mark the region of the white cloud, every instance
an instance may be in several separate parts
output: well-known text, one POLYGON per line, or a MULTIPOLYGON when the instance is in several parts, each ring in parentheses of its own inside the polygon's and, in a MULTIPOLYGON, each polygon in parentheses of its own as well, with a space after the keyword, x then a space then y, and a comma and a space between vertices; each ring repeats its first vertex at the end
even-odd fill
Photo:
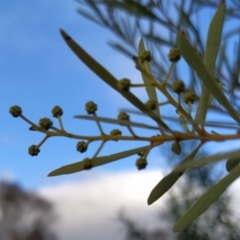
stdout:
MULTIPOLYGON (((48 199, 53 202, 59 218, 55 226, 55 230, 59 234, 60 240, 65 240, 69 239, 74 240, 82 239, 93 240, 99 239, 110 240, 118 240, 123 239, 124 231, 117 219, 117 214, 123 209, 127 216, 136 221, 141 225, 148 228, 154 228, 159 227, 159 221, 157 221, 157 215, 160 210, 164 208, 168 195, 164 195, 162 199, 148 207, 146 200, 151 190, 162 177, 163 173, 155 170, 153 171, 132 171, 112 173, 105 172, 101 172, 90 174, 86 177, 74 182, 68 182, 54 186, 47 186, 40 189, 39 192, 43 197, 48 199)), ((239 188, 240 181, 238 180, 230 187, 229 191, 233 200, 232 205, 235 213, 240 214, 240 211, 236 211, 240 199, 237 193, 239 188)), ((184 184, 184 179, 182 179, 174 188, 178 193, 179 185, 184 184)))
POLYGON ((74 240, 85 239, 90 240, 103 239, 108 240, 112 239, 119 240, 123 238, 123 234, 119 222, 116 220, 118 211, 123 208, 129 216, 139 222, 146 223, 148 227, 152 227, 159 208, 164 206, 165 197, 151 206, 147 206, 147 198, 151 190, 163 175, 158 171, 149 171, 141 172, 135 171, 133 172, 109 173, 100 173, 80 181, 66 183, 56 186, 45 187, 40 189, 39 193, 46 198, 53 202, 59 215, 59 219, 56 225, 56 230, 60 236, 60 240, 65 240, 69 239, 74 240))

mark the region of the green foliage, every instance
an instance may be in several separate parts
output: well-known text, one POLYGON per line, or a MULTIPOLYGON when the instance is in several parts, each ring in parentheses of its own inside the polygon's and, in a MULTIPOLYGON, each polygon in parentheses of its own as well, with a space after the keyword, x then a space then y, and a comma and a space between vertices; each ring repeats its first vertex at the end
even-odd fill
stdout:
POLYGON ((209 206, 216 200, 217 200, 220 195, 226 190, 228 186, 240 176, 240 166, 237 166, 226 176, 222 179, 216 184, 212 186, 194 203, 181 217, 176 223, 173 229, 175 232, 180 231, 184 229, 189 226, 192 222, 208 209, 209 206))
MULTIPOLYGON (((94 141, 102 141, 92 157, 88 157, 79 162, 64 166, 51 172, 48 176, 54 176, 73 173, 88 169, 136 154, 141 154, 141 158, 136 164, 139 170, 146 167, 148 154, 154 148, 168 142, 179 144, 186 141, 198 141, 197 147, 185 157, 179 165, 168 175, 159 182, 149 195, 148 204, 152 204, 171 188, 186 170, 227 159, 236 159, 239 155, 239 150, 222 153, 199 159, 195 161, 195 156, 200 148, 209 142, 214 142, 230 140, 236 140, 240 138, 239 131, 235 134, 219 134, 213 131, 209 132, 206 127, 230 128, 239 129, 240 120, 237 108, 237 97, 233 94, 236 87, 240 87, 238 80, 240 53, 236 59, 236 65, 232 73, 229 64, 226 45, 221 45, 221 40, 226 39, 237 33, 237 31, 223 35, 222 30, 225 17, 235 16, 232 8, 227 9, 224 3, 219 5, 209 26, 205 50, 198 30, 191 20, 190 15, 194 12, 196 1, 190 1, 188 12, 184 7, 186 2, 182 0, 180 5, 173 3, 179 17, 176 25, 169 16, 164 19, 156 14, 154 7, 158 8, 165 14, 163 4, 159 2, 152 2, 153 6, 144 4, 140 1, 123 1, 111 0, 99 1, 87 0, 83 2, 94 12, 93 16, 81 9, 79 12, 98 24, 104 25, 115 30, 120 37, 127 42, 134 45, 136 29, 140 32, 141 38, 134 52, 133 60, 142 77, 142 82, 133 85, 128 78, 118 80, 96 60, 90 55, 64 31, 60 30, 61 35, 68 46, 79 59, 102 80, 127 100, 143 114, 155 121, 156 126, 149 126, 145 124, 118 119, 102 118, 97 116, 97 105, 91 101, 90 109, 86 109, 88 113, 94 116, 76 116, 79 118, 83 118, 95 121, 99 129, 99 136, 83 136, 70 133, 64 130, 61 118, 63 112, 59 105, 55 107, 53 112, 57 109, 62 111, 54 115, 59 121, 60 129, 53 126, 51 120, 43 117, 39 126, 25 117, 20 107, 14 106, 10 108, 10 113, 15 117, 20 117, 31 125, 30 129, 44 133, 46 137, 37 145, 32 145, 29 154, 36 156, 40 151, 40 147, 49 137, 58 136, 68 137, 83 141, 87 147, 94 141), (113 154, 109 156, 98 156, 106 143, 113 140, 118 142, 125 141, 143 141, 149 143, 145 146, 113 154), (180 90, 172 91, 175 87, 173 82, 178 78, 179 64, 181 57, 187 62, 192 77, 189 84, 183 79, 180 90), (219 122, 214 123, 206 121, 207 114, 214 108, 229 116, 231 120, 236 120, 235 124, 231 124, 219 122), (174 120, 183 131, 177 131, 169 127, 168 119, 160 110, 165 105, 174 108, 177 116, 174 120), (131 136, 122 135, 120 130, 115 129, 109 134, 105 134, 100 122, 108 122, 127 126, 131 136), (133 28, 121 18, 122 26, 118 24, 114 16, 114 10, 124 10, 135 18, 133 28), (135 87, 145 87, 151 106, 145 104, 130 91, 135 87), (154 23, 157 23, 169 29, 169 40, 154 35, 154 23), (139 136, 133 131, 133 126, 157 130, 157 135, 139 136), (140 17, 151 21, 148 33, 144 32, 140 26, 140 17), (153 50, 160 45, 170 46, 169 55, 165 51, 153 50), (227 68, 231 76, 235 76, 235 80, 226 78, 223 66, 227 68), (145 48, 144 38, 153 42, 149 49, 145 48), (109 17, 104 16, 103 12, 97 4, 104 5, 109 17), (159 53, 164 64, 157 64, 156 52, 159 53), (197 110, 194 117, 192 106, 197 100, 197 110), (232 94, 233 101, 229 101, 229 94, 232 94), (163 97, 165 101, 159 101, 159 96, 163 97), (189 39, 193 33, 193 41, 189 39), (216 61, 219 54, 221 59, 216 61)), ((179 220, 174 227, 174 231, 181 231, 199 217, 240 174, 238 165, 225 177, 216 184, 210 187, 179 220)), ((111 44, 129 56, 133 56, 125 45, 111 44)), ((174 145, 172 149, 175 153, 180 154, 181 150, 178 145, 174 145)), ((81 152, 88 150, 85 146, 84 151, 80 148, 81 152)))

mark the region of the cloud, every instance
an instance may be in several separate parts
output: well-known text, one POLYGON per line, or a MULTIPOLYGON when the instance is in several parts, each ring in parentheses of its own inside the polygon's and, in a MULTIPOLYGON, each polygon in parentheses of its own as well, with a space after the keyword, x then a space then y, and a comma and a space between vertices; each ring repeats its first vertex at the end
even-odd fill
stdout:
POLYGON ((54 203, 59 218, 55 228, 60 237, 60 240, 64 240, 69 239, 74 240, 85 239, 90 240, 103 239, 108 240, 112 239, 119 240, 123 238, 123 233, 117 218, 117 213, 123 208, 127 215, 141 223, 147 224, 147 227, 153 227, 156 215, 160 208, 164 206, 165 197, 151 206, 147 206, 147 198, 151 190, 158 181, 162 177, 162 173, 158 171, 132 172, 131 171, 118 173, 99 173, 80 181, 66 183, 55 186, 42 187, 39 191, 40 194, 54 203))
MULTIPOLYGON (((67 182, 53 186, 46 186, 39 189, 39 194, 54 203, 55 210, 59 218, 54 227, 61 240, 65 240, 69 239, 74 240, 82 239, 93 240, 99 239, 110 240, 119 240, 124 238, 124 229, 117 219, 117 214, 123 209, 127 216, 139 223, 142 226, 151 229, 159 227, 159 222, 157 219, 157 215, 164 207, 168 198, 167 194, 162 197, 162 199, 148 207, 146 200, 151 190, 163 176, 162 172, 154 170, 151 171, 129 171, 112 173, 106 172, 99 172, 87 175, 88 176, 76 181, 67 182)), ((232 208, 236 214, 239 210, 236 211, 240 199, 237 193, 239 188, 240 181, 238 179, 229 189, 229 193, 232 197, 232 208)), ((179 183, 174 187, 174 191, 179 191, 179 185, 183 184, 185 180, 181 179, 179 183)))

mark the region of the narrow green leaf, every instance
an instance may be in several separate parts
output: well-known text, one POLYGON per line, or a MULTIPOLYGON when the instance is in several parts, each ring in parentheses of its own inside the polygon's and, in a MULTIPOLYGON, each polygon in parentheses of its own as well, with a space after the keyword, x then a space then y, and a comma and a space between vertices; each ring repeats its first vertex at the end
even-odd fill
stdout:
POLYGON ((232 75, 232 80, 234 84, 232 85, 239 86, 239 82, 240 70, 240 36, 239 34, 239 39, 237 44, 235 52, 236 58, 234 62, 234 65, 232 75))
MULTIPOLYGON (((143 39, 142 37, 139 42, 138 51, 138 63, 148 74, 152 75, 150 67, 148 62, 147 61, 141 62, 140 57, 143 52, 146 51, 143 39)), ((147 86, 146 89, 149 99, 154 101, 158 102, 158 99, 155 87, 151 86, 147 86)), ((148 84, 152 82, 152 80, 147 77, 147 76, 141 73, 143 81, 146 84, 148 84)), ((160 115, 160 111, 158 106, 154 111, 159 117, 160 115)))
POLYGON ((217 58, 218 53, 221 40, 223 24, 224 22, 225 8, 225 4, 221 4, 223 5, 220 5, 213 18, 210 24, 208 32, 206 47, 204 58, 204 62, 206 67, 211 75, 213 75, 215 67, 215 63, 217 58))
MULTIPOLYGON (((220 5, 213 18, 211 22, 209 27, 206 45, 206 48, 204 56, 204 63, 207 69, 211 76, 213 76, 215 67, 215 63, 217 58, 218 53, 221 40, 222 31, 224 19, 225 9, 225 4, 221 4, 223 5, 220 5)), ((195 120, 199 123, 203 124, 205 120, 207 112, 211 103, 213 99, 213 97, 203 82, 202 87, 202 95, 200 100, 198 106, 195 118, 195 120)))
POLYGON ((200 48, 200 50, 203 50, 203 44, 201 40, 200 34, 199 34, 200 32, 197 26, 196 28, 193 22, 190 18, 190 14, 186 13, 185 13, 184 9, 180 7, 175 3, 175 8, 179 11, 179 15, 180 15, 182 19, 181 21, 183 22, 182 24, 186 25, 187 28, 191 29, 193 33, 196 38, 196 41, 198 45, 200 48))
MULTIPOLYGON (((182 171, 173 171, 162 179, 161 180, 153 189, 150 194, 147 201, 148 205, 150 205, 153 203, 165 194, 175 183, 182 175, 184 173, 185 169, 182 169, 182 171)), ((179 164, 180 166, 184 163, 193 160, 198 151, 201 146, 202 145, 199 145, 179 164)))
POLYGON ((187 168, 195 168, 204 166, 210 164, 214 163, 227 159, 231 158, 232 159, 240 158, 240 150, 235 150, 237 151, 230 151, 214 155, 206 157, 201 158, 196 160, 193 162, 184 163, 181 165, 177 167, 176 167, 174 171, 181 171, 186 169, 187 168))
MULTIPOLYGON (((92 160, 92 167, 94 167, 109 163, 120 159, 125 158, 143 151, 149 147, 150 146, 143 146, 145 147, 141 147, 125 151, 114 154, 107 156, 98 157, 90 160, 92 160)), ((65 174, 69 174, 74 173, 85 170, 84 167, 83 161, 81 161, 75 163, 63 166, 49 173, 48 176, 56 176, 65 174)))
POLYGON ((191 68, 193 68, 198 76, 203 82, 208 89, 222 106, 226 108, 227 111, 232 118, 240 124, 240 120, 238 114, 234 108, 232 106, 220 88, 215 80, 210 74, 204 65, 204 64, 201 58, 194 48, 192 47, 186 38, 184 32, 180 32, 179 37, 179 45, 181 53, 184 58, 191 68))
POLYGON ((95 121, 97 120, 101 122, 105 122, 109 123, 122 125, 127 126, 139 127, 140 128, 154 129, 155 130, 160 128, 153 126, 141 123, 134 122, 130 121, 127 121, 115 119, 100 117, 91 116, 85 115, 76 115, 78 116, 74 116, 74 118, 83 119, 85 119, 95 121))
POLYGON ((176 223, 174 227, 173 226, 173 231, 176 232, 181 231, 187 227, 196 219, 207 210, 212 203, 228 188, 231 183, 237 179, 240 175, 240 166, 238 166, 233 169, 232 169, 230 173, 222 179, 216 184, 212 186, 194 203, 180 218, 176 223))
POLYGON ((120 91, 117 87, 117 79, 110 73, 100 64, 94 59, 82 48, 66 33, 62 30, 59 31, 67 44, 82 62, 89 68, 99 77, 106 83, 118 92, 125 98, 142 112, 152 118, 154 121, 167 130, 171 131, 169 127, 155 114, 144 105, 135 95, 130 92, 120 91))

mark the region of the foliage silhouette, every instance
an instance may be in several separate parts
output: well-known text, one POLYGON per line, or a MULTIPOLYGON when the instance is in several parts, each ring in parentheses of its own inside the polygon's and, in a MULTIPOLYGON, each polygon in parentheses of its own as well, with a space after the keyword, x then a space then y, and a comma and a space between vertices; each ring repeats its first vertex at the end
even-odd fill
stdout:
POLYGON ((51 228, 53 221, 57 218, 53 211, 53 205, 48 201, 32 192, 25 191, 16 184, 8 182, 1 182, 0 185, 0 239, 5 240, 57 240, 56 235, 51 228))

